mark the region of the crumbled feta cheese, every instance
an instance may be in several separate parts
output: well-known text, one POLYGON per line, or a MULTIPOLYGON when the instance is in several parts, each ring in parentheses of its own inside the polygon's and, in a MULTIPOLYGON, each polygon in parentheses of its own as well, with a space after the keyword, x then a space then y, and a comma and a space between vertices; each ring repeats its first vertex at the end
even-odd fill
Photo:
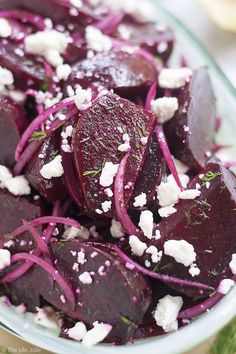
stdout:
POLYGON ((77 261, 78 263, 83 265, 83 264, 87 262, 86 258, 85 257, 85 253, 81 250, 82 251, 78 252, 77 257, 77 261))
POLYGON ((164 243, 164 253, 169 256, 173 257, 176 261, 177 262, 182 264, 187 267, 188 266, 189 266, 196 261, 196 254, 194 250, 194 247, 188 242, 184 240, 169 240, 164 243))
POLYGON ((172 156, 174 161, 175 166, 178 173, 179 174, 186 174, 187 171, 188 173, 189 167, 177 159, 172 156))
POLYGON ((191 77, 193 73, 191 69, 185 67, 181 68, 163 68, 159 75, 158 80, 160 87, 170 89, 176 89, 181 87, 185 85, 186 82, 189 82, 190 78, 191 77))
POLYGON ((163 207, 158 209, 158 214, 159 212, 160 217, 165 218, 166 218, 173 214, 177 212, 177 209, 171 206, 165 206, 167 207, 163 207))
POLYGON ((82 5, 82 1, 80 0, 70 0, 70 4, 75 8, 79 9, 82 5))
POLYGON ((7 19, 1 18, 0 19, 0 37, 5 38, 7 38, 11 36, 12 34, 12 27, 10 23, 7 19))
POLYGON ((85 32, 85 37, 88 47, 93 50, 97 52, 105 52, 109 51, 112 47, 112 41, 109 37, 105 35, 97 28, 93 26, 90 25, 86 27, 85 32))
POLYGON ((61 155, 57 155, 53 160, 46 164, 41 168, 40 173, 43 178, 48 179, 59 177, 60 177, 64 174, 64 170, 62 164, 62 157, 61 155))
POLYGON ((63 64, 63 59, 61 55, 66 49, 69 42, 69 38, 65 34, 52 29, 52 30, 39 31, 35 33, 28 35, 25 39, 25 48, 28 53, 41 55, 45 57, 48 62, 53 66, 56 67, 63 64))
POLYGON ((111 162, 106 162, 102 170, 101 175, 99 181, 100 185, 104 187, 108 187, 112 185, 113 183, 114 178, 116 175, 118 170, 119 164, 114 164, 111 162))
POLYGON ((179 296, 175 296, 167 295, 165 297, 161 298, 158 302, 157 306, 154 313, 154 318, 156 322, 157 325, 163 328, 165 332, 170 332, 172 328, 172 330, 177 330, 178 327, 177 318, 180 310, 183 305, 183 298, 179 296))
POLYGON ((159 54, 161 54, 165 52, 168 48, 168 43, 166 42, 161 42, 157 44, 157 50, 159 54))
POLYGON ((5 248, 9 248, 15 245, 15 241, 11 240, 10 240, 6 242, 5 241, 4 246, 5 248))
POLYGON ((146 193, 141 193, 141 194, 135 197, 135 199, 134 204, 133 202, 134 207, 141 207, 145 206, 147 202, 147 198, 146 193))
POLYGON ((188 189, 190 190, 186 190, 179 193, 179 198, 182 199, 189 200, 194 199, 199 196, 200 196, 201 192, 199 190, 195 189, 188 189))
POLYGON ((131 235, 129 238, 129 244, 131 248, 131 252, 135 255, 141 257, 144 253, 144 252, 147 248, 147 244, 141 241, 140 241, 138 237, 134 235, 131 235))
POLYGON ((93 325, 94 327, 86 333, 82 341, 82 345, 83 345, 88 348, 89 348, 104 340, 110 332, 112 330, 112 326, 110 324, 106 324, 97 322, 94 322, 93 325))
POLYGON ((48 316, 45 310, 40 308, 37 308, 37 313, 34 318, 34 322, 44 327, 51 329, 58 329, 58 326, 56 322, 53 318, 48 317, 48 316))
POLYGON ((89 239, 90 233, 88 229, 86 227, 82 226, 81 227, 80 229, 79 229, 75 227, 70 227, 64 232, 63 237, 67 239, 73 239, 78 237, 81 238, 85 239, 89 239))
POLYGON ((11 264, 11 254, 8 250, 4 249, 0 249, 0 270, 2 270, 11 264))
POLYGON ((77 322, 73 328, 68 329, 67 333, 69 337, 75 340, 82 341, 85 336, 87 332, 87 330, 85 324, 82 322, 77 322))
POLYGON ((156 263, 160 261, 162 257, 163 252, 162 251, 158 251, 158 250, 155 246, 151 245, 153 246, 149 246, 146 250, 146 253, 149 254, 151 254, 151 258, 153 263, 156 263))
POLYGON ((179 195, 180 190, 176 184, 175 185, 172 183, 168 182, 166 183, 162 183, 158 186, 157 191, 157 197, 159 201, 159 203, 161 207, 172 206, 177 203, 178 203, 179 199, 178 195, 179 195))
POLYGON ((5 182, 13 177, 12 174, 8 168, 2 165, 0 165, 0 188, 4 188, 5 186, 5 182))
POLYGON ((153 214, 151 211, 147 210, 141 212, 139 223, 139 226, 143 232, 146 237, 150 239, 152 238, 153 228, 153 223, 154 219, 153 218, 153 214))
POLYGON ((230 264, 229 262, 229 266, 233 274, 236 275, 236 253, 234 254, 232 254, 232 258, 230 264))
POLYGON ((14 177, 5 181, 5 188, 12 194, 16 196, 29 195, 30 195, 31 191, 31 189, 29 183, 24 176, 18 176, 14 177))
POLYGON ((61 64, 63 65, 59 65, 56 69, 56 74, 59 79, 59 80, 63 80, 66 81, 71 73, 71 66, 67 64, 61 64))
POLYGON ((14 78, 12 72, 7 69, 6 69, 1 66, 0 67, 0 92, 4 92, 6 86, 12 85, 14 82, 14 78))
POLYGON ((158 123, 159 123, 163 124, 171 119, 174 115, 178 108, 179 107, 177 98, 173 97, 162 97, 151 101, 151 108, 154 113, 158 116, 158 123))
POLYGON ((147 145, 148 139, 148 137, 142 137, 140 140, 140 141, 143 146, 147 145))
MULTIPOLYGON (((189 176, 185 174, 179 174, 179 178, 181 183, 184 189, 185 188, 186 188, 190 180, 189 176)), ((170 174, 167 178, 167 182, 171 183, 176 186, 176 188, 178 187, 174 178, 172 174, 170 174)))
POLYGON ((192 277, 198 276, 200 274, 200 270, 195 263, 192 263, 190 266, 189 272, 192 277))
POLYGON ((118 151, 125 152, 126 152, 130 151, 131 147, 129 143, 122 143, 124 144, 120 144, 118 147, 118 151))
POLYGON ((79 275, 79 280, 84 284, 91 284, 93 281, 91 276, 89 272, 85 271, 85 272, 79 275))
POLYGON ((26 99, 26 95, 23 91, 17 90, 10 90, 9 92, 8 90, 8 95, 15 101, 19 103, 24 103, 26 99))
POLYGON ((129 40, 132 33, 132 31, 127 25, 123 24, 122 24, 118 26, 118 31, 121 38, 125 40, 129 40))
POLYGON ((104 191, 104 192, 109 198, 113 197, 113 192, 110 188, 106 188, 104 191))
POLYGON ((220 283, 218 289, 217 289, 219 293, 224 294, 224 295, 228 293, 235 284, 235 282, 233 280, 229 279, 223 279, 220 283))
POLYGON ((112 203, 111 201, 106 201, 101 204, 102 208, 102 209, 105 213, 109 211, 111 209, 112 203))
POLYGON ((74 99, 76 105, 79 110, 85 110, 91 106, 92 102, 92 93, 91 89, 83 89, 79 86, 76 90, 75 94, 74 99))
POLYGON ((113 238, 121 238, 125 236, 125 231, 124 231, 122 226, 120 222, 115 220, 114 218, 112 221, 112 224, 110 228, 110 231, 113 238))

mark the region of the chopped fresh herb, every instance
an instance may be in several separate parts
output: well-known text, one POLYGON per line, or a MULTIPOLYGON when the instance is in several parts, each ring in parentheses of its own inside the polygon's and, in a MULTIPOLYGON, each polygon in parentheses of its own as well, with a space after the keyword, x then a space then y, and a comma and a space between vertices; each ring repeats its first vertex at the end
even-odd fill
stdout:
POLYGON ((201 224, 201 222, 197 220, 192 220, 192 216, 190 212, 191 211, 187 211, 185 212, 185 216, 187 223, 187 225, 196 226, 201 224))
POLYGON ((100 172, 101 174, 102 168, 98 168, 100 169, 95 169, 91 171, 85 171, 83 174, 83 176, 89 176, 94 177, 98 175, 100 172))
POLYGON ((216 177, 221 175, 222 174, 218 172, 208 171, 204 176, 202 180, 204 186, 208 183, 209 183, 215 179, 216 177))
POLYGON ((58 151, 53 151, 51 154, 51 159, 53 160, 57 157, 58 153, 58 151))
POLYGON ((173 264, 171 263, 167 263, 169 264, 164 265, 158 269, 162 271, 165 270, 171 270, 173 268, 173 264))
POLYGON ((133 325, 132 321, 130 321, 127 317, 123 316, 120 317, 120 318, 122 322, 126 324, 128 326, 132 326, 133 325))
POLYGON ((44 92, 48 91, 51 80, 49 77, 46 77, 42 84, 40 86, 40 90, 44 92))
POLYGON ((159 261, 155 266, 152 271, 155 272, 157 272, 160 268, 161 264, 159 261))
POLYGON ((46 138, 46 136, 47 136, 45 132, 41 131, 36 131, 38 132, 33 132, 29 141, 40 141, 46 138))
POLYGON ((196 301, 198 301, 206 298, 206 296, 197 296, 193 298, 194 303, 196 301))

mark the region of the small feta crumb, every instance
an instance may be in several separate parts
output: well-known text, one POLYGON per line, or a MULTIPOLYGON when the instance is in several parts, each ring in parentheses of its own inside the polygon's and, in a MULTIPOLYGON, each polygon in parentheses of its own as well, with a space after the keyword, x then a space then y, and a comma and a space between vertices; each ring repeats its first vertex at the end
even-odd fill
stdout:
POLYGON ((160 217, 165 218, 166 218, 173 214, 177 212, 177 209, 171 206, 165 206, 167 207, 163 207, 158 209, 158 214, 159 212, 160 217))
POLYGON ((105 213, 109 211, 110 209, 111 211, 112 202, 110 201, 106 201, 101 204, 102 208, 102 209, 105 213))
POLYGON ((70 328, 67 332, 67 333, 70 339, 71 338, 75 340, 82 341, 85 336, 87 332, 87 330, 85 324, 82 322, 77 322, 74 327, 70 328))
POLYGON ((7 267, 11 264, 11 254, 8 250, 2 249, 0 249, 0 270, 2 270, 7 267))
POLYGON ((61 64, 63 65, 59 65, 56 69, 56 74, 59 79, 59 80, 63 80, 66 81, 71 73, 71 66, 67 64, 61 64))
POLYGON ((0 19, 0 37, 5 38, 7 38, 11 36, 12 34, 12 27, 10 23, 7 19, 1 18, 0 19))
POLYGON ((129 143, 122 143, 124 144, 120 144, 118 147, 118 151, 125 152, 126 152, 130 151, 131 147, 129 143))
POLYGON ((189 272, 192 277, 198 276, 200 274, 200 270, 195 263, 191 264, 190 267, 189 272))
POLYGON ((75 94, 74 99, 76 105, 79 110, 85 110, 91 106, 92 102, 92 93, 91 89, 83 89, 79 86, 76 90, 75 94))
POLYGON ((148 139, 148 137, 142 137, 140 140, 140 141, 143 146, 147 145, 148 139))
POLYGON ((161 54, 165 52, 168 48, 168 43, 163 41, 164 42, 161 42, 157 44, 157 50, 159 54, 161 54))
POLYGON ((85 272, 79 275, 79 280, 84 284, 91 284, 93 281, 91 276, 89 272, 85 271, 85 272))
POLYGON ((153 246, 149 246, 146 250, 146 253, 149 254, 151 254, 151 258, 153 263, 156 263, 160 261, 162 257, 163 252, 162 251, 158 251, 158 250, 155 246, 151 245, 153 246))
POLYGON ((112 185, 113 183, 114 178, 116 175, 118 170, 119 164, 114 164, 111 162, 106 162, 102 170, 101 175, 99 181, 100 185, 104 187, 108 187, 112 185))
POLYGON ((112 41, 109 37, 105 35, 97 28, 93 26, 90 25, 86 27, 85 32, 85 37, 88 47, 96 52, 105 52, 109 51, 112 47, 112 41))
POLYGON ((50 179, 54 177, 60 177, 64 174, 64 170, 62 164, 62 157, 61 155, 57 155, 52 161, 46 164, 41 168, 40 173, 44 179, 50 179))
POLYGON ((235 282, 233 280, 229 279, 223 279, 220 283, 218 289, 217 289, 219 293, 224 294, 224 295, 228 293, 235 284, 235 282))
POLYGON ((153 228, 153 224, 154 220, 153 218, 153 214, 151 211, 147 210, 143 211, 142 210, 140 217, 139 224, 138 224, 141 229, 146 237, 150 239, 152 238, 153 228))
POLYGON ((160 87, 170 89, 176 89, 181 87, 185 85, 186 82, 189 82, 190 78, 191 77, 193 73, 191 69, 185 67, 181 68, 163 68, 159 75, 158 80, 160 87))
POLYGON ((110 198, 114 197, 113 196, 113 192, 110 188, 106 188, 104 191, 105 194, 110 198))
POLYGON ((16 196, 29 195, 30 195, 31 191, 31 189, 29 183, 24 176, 18 176, 14 177, 5 181, 5 188, 12 194, 16 196))
POLYGON ((159 203, 161 207, 172 206, 177 203, 178 203, 179 199, 178 194, 179 196, 180 190, 177 186, 178 185, 168 182, 166 183, 162 183, 158 186, 157 191, 157 197, 159 201, 159 203))
POLYGON ((9 169, 3 165, 0 165, 0 187, 3 188, 5 187, 5 182, 13 177, 13 176, 9 169))
POLYGON ((70 227, 64 232, 63 237, 69 240, 69 239, 73 239, 78 237, 81 238, 85 239, 89 239, 90 233, 88 229, 86 227, 82 226, 80 228, 72 227, 70 227))
POLYGON ((205 185, 206 189, 209 189, 210 187, 210 182, 206 182, 205 185))
POLYGON ((5 241, 4 246, 5 248, 9 248, 15 245, 15 241, 11 240, 10 240, 6 242, 5 241))
POLYGON ((147 244, 141 241, 140 241, 138 237, 134 235, 131 235, 129 238, 129 244, 131 248, 131 252, 135 255, 141 257, 144 253, 147 248, 147 244))
POLYGON ((122 24, 118 26, 118 31, 121 38, 125 40, 129 40, 131 36, 132 32, 128 26, 123 24, 122 24))
POLYGON ((195 199, 195 198, 200 196, 201 192, 199 190, 195 189, 188 189, 190 190, 186 190, 179 193, 179 197, 180 199, 189 200, 195 199))
POLYGON ((194 247, 188 242, 184 240, 169 240, 164 243, 164 253, 169 256, 173 257, 176 261, 177 262, 182 264, 187 267, 188 266, 189 266, 196 261, 196 254, 194 250, 194 247))
POLYGON ((135 199, 134 204, 133 202, 134 207, 141 207, 145 206, 147 202, 147 198, 146 193, 141 193, 141 194, 135 197, 135 199))
POLYGON ((70 0, 70 4, 75 8, 79 9, 82 5, 82 1, 80 0, 70 0))
POLYGON ((110 231, 113 238, 121 238, 125 236, 125 231, 124 231, 122 226, 120 222, 115 220, 114 218, 112 221, 112 224, 110 228, 110 231))
POLYGON ((151 101, 151 108, 154 113, 158 116, 158 122, 162 124, 163 124, 168 121, 172 118, 179 107, 177 98, 175 97, 162 97, 151 101))
POLYGON ((189 167, 177 159, 172 156, 174 161, 175 166, 178 173, 179 174, 186 174, 187 171, 188 173, 189 167))
POLYGON ((157 325, 163 328, 165 332, 169 332, 172 330, 177 330, 178 327, 177 318, 180 310, 183 305, 183 298, 179 296, 175 296, 167 295, 159 300, 154 313, 154 318, 156 322, 157 325))
POLYGON ((86 258, 85 257, 85 253, 81 250, 82 251, 78 252, 77 257, 77 261, 78 263, 83 265, 83 264, 87 262, 86 258))
POLYGON ((236 253, 234 254, 232 254, 232 258, 230 264, 229 262, 229 266, 233 274, 236 275, 236 253))
POLYGON ((145 263, 144 261, 146 267, 149 268, 151 265, 150 261, 146 260, 145 259, 145 263))
POLYGON ((86 333, 82 341, 82 345, 83 345, 88 348, 89 348, 104 340, 110 332, 112 330, 112 326, 110 324, 106 324, 97 322, 94 322, 93 325, 94 327, 86 333))
POLYGON ((6 86, 12 85, 14 83, 14 79, 13 75, 11 71, 0 66, 0 92, 4 92, 6 86))
MULTIPOLYGON (((189 176, 185 174, 179 174, 179 178, 181 183, 184 189, 185 188, 186 188, 190 180, 189 176)), ((170 174, 167 178, 167 182, 171 183, 176 186, 176 188, 178 187, 174 178, 172 174, 170 174)))
POLYGON ((56 322, 53 318, 48 317, 48 316, 45 310, 40 308, 37 308, 37 313, 34 318, 34 322, 44 327, 51 329, 58 329, 58 326, 56 322))

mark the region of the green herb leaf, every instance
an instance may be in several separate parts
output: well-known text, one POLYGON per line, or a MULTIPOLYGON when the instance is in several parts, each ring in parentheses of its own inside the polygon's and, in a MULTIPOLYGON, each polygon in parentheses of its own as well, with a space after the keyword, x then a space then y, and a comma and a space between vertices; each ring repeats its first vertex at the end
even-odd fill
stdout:
POLYGON ((100 169, 96 169, 91 171, 85 171, 83 174, 83 176, 89 176, 94 177, 98 175, 100 172, 101 174, 102 168, 98 168, 100 169))
POLYGON ((222 174, 218 172, 208 171, 204 176, 202 180, 203 181, 203 185, 207 185, 205 184, 209 183, 215 179, 216 177, 221 175, 222 174))
POLYGON ((29 141, 33 141, 37 140, 35 141, 40 141, 44 139, 45 139, 46 135, 46 133, 42 131, 36 131, 38 132, 33 132, 29 141))

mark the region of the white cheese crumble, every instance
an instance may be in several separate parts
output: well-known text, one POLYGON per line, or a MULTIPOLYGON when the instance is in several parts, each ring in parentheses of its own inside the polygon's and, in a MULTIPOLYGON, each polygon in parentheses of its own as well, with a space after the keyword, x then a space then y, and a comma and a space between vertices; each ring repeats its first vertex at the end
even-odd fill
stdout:
POLYGON ((185 85, 186 82, 189 82, 190 78, 191 77, 193 73, 191 69, 189 68, 184 67, 182 68, 165 68, 161 71, 159 75, 158 80, 160 87, 170 89, 176 89, 181 87, 185 85))
POLYGON ((78 237, 84 239, 89 239, 90 233, 90 232, 86 227, 82 226, 81 227, 80 229, 79 229, 75 227, 70 227, 64 232, 63 237, 69 240, 69 239, 73 239, 78 237))
POLYGON ((5 182, 13 177, 12 174, 8 168, 3 165, 0 165, 0 188, 4 188, 5 186, 5 182))
POLYGON ((233 274, 236 275, 236 253, 234 254, 232 254, 232 258, 230 264, 229 262, 229 266, 233 274))
POLYGON ((7 38, 11 36, 12 34, 12 27, 10 23, 7 19, 1 18, 0 19, 0 37, 5 38, 7 38))
POLYGON ((173 257, 176 261, 177 262, 182 264, 187 267, 189 266, 196 261, 196 252, 195 254, 194 248, 190 243, 184 240, 169 240, 164 243, 164 253, 169 256, 173 257))
POLYGON ((163 207, 158 209, 158 214, 159 212, 160 217, 165 218, 166 218, 173 214, 177 212, 177 209, 171 206, 165 206, 167 207, 163 207))
POLYGON ((112 41, 109 37, 105 35, 97 28, 93 26, 90 25, 86 27, 85 32, 85 37, 88 47, 96 52, 105 52, 109 51, 112 47, 112 41))
POLYGON ((135 197, 135 199, 134 204, 133 202, 134 207, 141 207, 145 206, 147 202, 147 198, 146 193, 141 193, 141 194, 135 197))
POLYGON ((195 263, 192 263, 190 266, 189 272, 192 277, 198 276, 200 274, 200 270, 195 263))
POLYGON ((147 145, 148 139, 148 137, 141 137, 140 141, 143 146, 147 145))
POLYGON ((97 322, 94 322, 93 325, 94 327, 86 333, 82 341, 82 345, 83 345, 88 348, 89 348, 104 340, 110 332, 112 330, 112 326, 110 324, 106 324, 97 322))
POLYGON ((76 105, 79 110, 85 110, 91 106, 92 102, 92 93, 91 89, 81 89, 83 88, 79 86, 76 90, 74 98, 74 101, 76 105))
POLYGON ((177 318, 180 310, 183 305, 183 298, 179 296, 175 296, 167 295, 159 300, 154 313, 154 318, 158 326, 162 327, 165 332, 169 332, 172 330, 177 330, 178 327, 177 318))
POLYGON ((158 116, 158 123, 164 124, 164 123, 168 121, 172 118, 179 107, 177 98, 175 97, 162 97, 151 101, 151 108, 154 113, 158 116))
MULTIPOLYGON (((185 174, 179 174, 179 178, 181 183, 184 189, 185 188, 186 188, 190 180, 189 176, 185 174)), ((174 178, 172 174, 170 174, 167 178, 167 182, 171 183, 176 186, 177 189, 178 187, 174 178)))
POLYGON ((75 8, 79 9, 83 5, 81 0, 70 0, 70 4, 75 8))
POLYGON ((2 249, 0 249, 0 270, 2 270, 7 267, 11 264, 11 254, 8 250, 2 249))
POLYGON ((113 192, 110 188, 106 188, 104 191, 104 192, 109 198, 113 197, 113 192))
POLYGON ((130 151, 131 147, 129 143, 128 142, 126 143, 120 144, 118 147, 118 151, 125 152, 126 152, 130 151))
POLYGON ((31 189, 29 183, 24 176, 17 176, 15 177, 14 177, 5 181, 4 184, 5 184, 5 188, 12 194, 16 196, 30 195, 31 191, 31 189))
POLYGON ((161 207, 172 206, 177 203, 178 203, 179 199, 178 194, 179 196, 180 190, 177 185, 169 182, 165 183, 162 183, 158 186, 157 191, 157 197, 159 201, 159 203, 161 207))
POLYGON ((235 284, 235 282, 231 279, 223 279, 220 283, 218 289, 217 289, 219 293, 224 294, 224 295, 228 293, 235 284))
POLYGON ((113 238, 121 238, 125 236, 125 231, 124 231, 122 226, 120 222, 115 220, 114 218, 112 221, 112 223, 110 229, 111 234, 113 238))
POLYGON ((155 246, 151 245, 153 246, 149 246, 146 250, 146 253, 151 255, 152 262, 155 263, 159 262, 161 260, 163 252, 162 251, 158 251, 158 250, 155 246))
POLYGON ((189 200, 194 199, 199 196, 200 196, 201 192, 200 190, 196 189, 188 189, 190 190, 186 190, 179 193, 179 197, 180 199, 189 200))
POLYGON ((112 185, 113 183, 114 178, 116 175, 118 170, 119 164, 114 164, 111 162, 106 162, 102 170, 101 175, 99 181, 100 185, 104 187, 108 187, 112 185))
POLYGON ((141 257, 144 253, 147 248, 147 244, 141 241, 140 241, 138 237, 134 235, 131 235, 129 238, 129 244, 131 248, 131 252, 135 255, 141 257))
POLYGON ((138 224, 141 229, 146 237, 150 239, 152 238, 153 228, 154 225, 153 224, 154 221, 153 214, 151 211, 147 210, 143 211, 142 210, 140 217, 139 224, 138 224))
POLYGON ((85 324, 82 322, 77 322, 73 328, 68 329, 67 333, 70 339, 71 338, 79 341, 83 340, 84 336, 86 335, 87 331, 85 324))
POLYGON ((44 309, 38 308, 37 309, 37 313, 34 318, 34 322, 44 327, 51 329, 58 329, 58 326, 56 322, 53 318, 50 318, 47 314, 44 309))
POLYGON ((59 65, 56 69, 56 74, 59 80, 63 80, 66 81, 71 73, 71 66, 68 64, 61 64, 63 65, 59 65))
POLYGON ((106 201, 101 204, 102 208, 102 209, 105 213, 109 211, 110 209, 111 211, 112 202, 110 201, 106 201))
POLYGON ((89 272, 85 271, 85 272, 79 275, 79 280, 84 284, 92 284, 93 281, 91 276, 89 272))
POLYGON ((187 171, 188 173, 189 167, 177 159, 172 156, 174 161, 175 166, 178 173, 179 174, 185 174, 187 171))
POLYGON ((62 164, 62 157, 61 155, 57 155, 53 160, 46 164, 41 168, 40 173, 43 178, 51 180, 49 179, 53 178, 60 177, 64 174, 64 170, 62 164))
POLYGON ((0 92, 4 92, 6 86, 12 85, 14 82, 14 78, 12 72, 7 69, 6 69, 1 66, 0 67, 0 92))
POLYGON ((52 29, 52 30, 39 31, 35 33, 28 35, 25 39, 25 49, 28 53, 41 55, 45 57, 48 62, 54 67, 58 67, 58 66, 63 64, 63 60, 62 55, 65 51, 69 42, 69 38, 65 34, 52 29))

